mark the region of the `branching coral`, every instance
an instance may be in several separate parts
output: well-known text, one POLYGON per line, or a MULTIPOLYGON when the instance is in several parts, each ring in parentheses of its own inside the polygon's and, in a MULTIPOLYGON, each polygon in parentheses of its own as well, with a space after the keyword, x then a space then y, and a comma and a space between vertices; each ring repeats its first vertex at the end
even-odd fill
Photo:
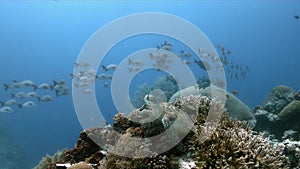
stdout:
POLYGON ((193 156, 196 161, 199 168, 232 168, 230 167, 239 168, 288 168, 288 163, 287 159, 283 154, 283 146, 276 146, 269 142, 262 134, 256 135, 252 134, 251 129, 247 125, 247 124, 224 117, 221 121, 220 125, 214 132, 207 126, 200 125, 196 125, 197 131, 191 140, 191 145, 190 149, 193 153, 192 157, 193 156), (201 138, 202 132, 210 132, 211 136, 209 139, 202 143, 198 140, 201 138))

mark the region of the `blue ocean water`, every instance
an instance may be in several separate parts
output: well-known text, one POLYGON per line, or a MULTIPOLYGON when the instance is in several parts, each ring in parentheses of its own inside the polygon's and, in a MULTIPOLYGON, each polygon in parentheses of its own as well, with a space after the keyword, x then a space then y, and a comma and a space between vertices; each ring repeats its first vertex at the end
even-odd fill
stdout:
MULTIPOLYGON (((250 71, 245 79, 231 80, 227 75, 227 86, 229 91, 234 90, 239 92, 238 97, 252 108, 257 105, 262 103, 271 89, 278 85, 287 85, 299 91, 300 83, 299 73, 300 53, 300 20, 295 19, 293 15, 299 15, 300 2, 294 1, 266 1, 262 2, 254 1, 241 2, 237 1, 228 2, 188 1, 161 2, 155 1, 150 3, 144 2, 105 1, 101 2, 91 1, 77 1, 73 2, 56 0, 58 1, 0 1, 0 20, 1 24, 0 31, 0 82, 9 84, 14 80, 20 81, 31 80, 38 84, 46 82, 51 84, 53 80, 65 79, 67 85, 71 88, 72 80, 70 74, 73 70, 76 59, 85 43, 93 33, 111 21, 130 14, 141 12, 163 12, 178 16, 187 20, 204 32, 216 48, 221 44, 227 49, 231 50, 230 60, 241 65, 249 65, 250 71)), ((38 103, 34 108, 23 108, 10 113, 0 113, 0 128, 6 131, 15 143, 22 146, 27 156, 28 166, 33 167, 47 153, 51 154, 66 147, 72 149, 82 128, 79 123, 73 105, 71 92, 69 95, 56 97, 54 92, 45 90, 43 94, 50 94, 54 97, 54 101, 45 103, 38 103)), ((137 50, 154 47, 164 42, 164 37, 153 37, 144 36, 135 38, 131 45, 122 42, 106 56, 103 64, 118 63, 127 55, 137 50)), ((112 114, 118 113, 110 99, 110 88, 105 88, 99 82, 99 92, 96 97, 103 105, 100 111, 112 114)), ((0 101, 8 100, 11 94, 23 90, 23 89, 10 89, 6 91, 0 88, 0 101)), ((154 81, 156 76, 144 76, 147 78, 139 78, 140 84, 148 81, 154 81)), ((29 89, 24 89, 25 92, 32 91, 29 89)))

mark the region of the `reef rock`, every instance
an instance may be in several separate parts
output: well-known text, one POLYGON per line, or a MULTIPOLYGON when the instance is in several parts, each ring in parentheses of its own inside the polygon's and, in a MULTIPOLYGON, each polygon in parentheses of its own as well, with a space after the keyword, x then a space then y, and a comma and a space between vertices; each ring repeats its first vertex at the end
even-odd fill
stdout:
POLYGON ((293 101, 286 106, 279 114, 279 118, 283 120, 293 124, 297 124, 299 122, 300 118, 300 101, 296 100, 293 101))
POLYGON ((281 85, 274 87, 268 96, 265 102, 262 106, 261 109, 263 109, 271 113, 276 114, 277 114, 286 106, 293 100, 293 89, 287 86, 281 85))
POLYGON ((224 93, 228 96, 226 100, 225 106, 230 116, 236 119, 248 121, 252 126, 255 126, 256 122, 256 120, 252 111, 249 107, 236 97, 223 89, 215 86, 210 86, 203 89, 201 88, 200 90, 198 86, 192 86, 179 91, 172 96, 169 102, 171 102, 183 96, 196 95, 203 95, 209 97, 211 97, 211 92, 212 88, 218 95, 218 93, 222 94, 224 93))

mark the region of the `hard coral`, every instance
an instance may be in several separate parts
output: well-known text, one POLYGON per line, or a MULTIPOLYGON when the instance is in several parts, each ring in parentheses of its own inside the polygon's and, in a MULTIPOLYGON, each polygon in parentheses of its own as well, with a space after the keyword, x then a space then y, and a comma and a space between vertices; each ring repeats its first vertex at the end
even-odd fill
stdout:
POLYGON ((269 142, 262 134, 256 135, 252 134, 251 129, 246 124, 230 119, 224 116, 219 127, 217 127, 215 131, 210 128, 206 126, 198 124, 196 127, 198 129, 197 131, 191 140, 191 145, 190 149, 193 157, 197 162, 198 168, 228 168, 232 167, 237 168, 288 168, 288 163, 287 159, 283 154, 283 146, 276 146, 269 142), (202 143, 199 139, 202 137, 202 132, 210 132, 211 137, 202 143))

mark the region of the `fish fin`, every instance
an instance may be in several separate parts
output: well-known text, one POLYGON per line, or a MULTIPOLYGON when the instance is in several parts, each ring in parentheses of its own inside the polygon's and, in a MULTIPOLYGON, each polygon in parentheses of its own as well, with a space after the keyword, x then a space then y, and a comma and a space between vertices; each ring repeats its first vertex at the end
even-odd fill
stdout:
POLYGON ((132 64, 132 61, 129 57, 128 61, 128 65, 132 64))
POLYGON ((15 94, 11 93, 11 98, 14 98, 15 96, 15 94))
POLYGON ((5 91, 9 88, 9 85, 8 85, 4 83, 4 85, 3 83, 5 91))
POLYGON ((80 65, 78 63, 74 62, 75 69, 76 68, 80 65))
POLYGON ((57 90, 55 92, 57 98, 59 95, 59 91, 57 90))
POLYGON ((18 108, 21 109, 23 105, 22 104, 18 104, 18 108))
POLYGON ((56 86, 58 84, 54 79, 53 82, 53 86, 56 86))
POLYGON ((102 67, 103 71, 105 71, 106 73, 107 69, 104 65, 100 66, 102 67))

